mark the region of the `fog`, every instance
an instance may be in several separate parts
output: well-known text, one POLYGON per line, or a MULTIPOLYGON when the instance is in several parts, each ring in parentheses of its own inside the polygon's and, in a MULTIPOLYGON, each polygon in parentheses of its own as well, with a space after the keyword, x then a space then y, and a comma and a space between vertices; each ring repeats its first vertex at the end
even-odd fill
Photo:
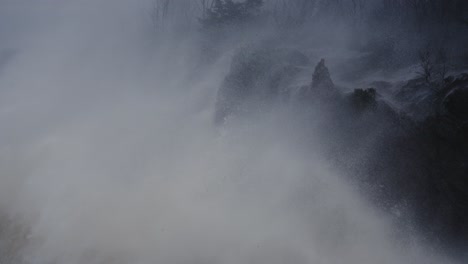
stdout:
MULTIPOLYGON (((323 148, 330 140, 320 121, 325 114, 318 108, 306 113, 314 121, 304 124, 293 106, 276 105, 247 116, 232 117, 222 126, 214 122, 217 91, 230 69, 233 52, 254 37, 248 35, 240 42, 220 45, 217 56, 208 63, 201 63, 201 36, 195 25, 180 23, 162 31, 155 31, 150 17, 151 1, 99 0, 64 1, 0 0, 0 146, 0 263, 50 264, 109 263, 351 263, 451 263, 443 247, 434 246, 419 235, 410 221, 398 223, 364 197, 357 185, 327 157, 323 148)), ((315 65, 319 57, 337 53, 316 54, 311 57, 315 65)), ((272 32, 267 30, 253 35, 259 38, 272 32)))

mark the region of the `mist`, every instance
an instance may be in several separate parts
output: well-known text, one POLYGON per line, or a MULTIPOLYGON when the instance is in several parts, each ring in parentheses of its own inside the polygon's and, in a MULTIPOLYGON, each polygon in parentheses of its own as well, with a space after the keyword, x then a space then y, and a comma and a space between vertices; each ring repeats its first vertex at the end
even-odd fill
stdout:
MULTIPOLYGON (((412 61, 404 62, 387 71, 373 72, 363 69, 359 79, 349 77, 356 70, 348 64, 363 57, 353 49, 355 35, 345 19, 327 29, 329 18, 321 18, 317 10, 300 26, 279 28, 262 20, 245 28, 241 26, 219 35, 202 30, 198 18, 203 17, 203 9, 194 1, 178 1, 160 18, 155 1, 101 0, 39 0, 0 0, 0 263, 48 264, 59 263, 256 263, 462 263, 458 247, 427 234, 413 207, 377 196, 372 190, 380 186, 380 182, 370 187, 361 183, 360 177, 344 165, 353 163, 365 167, 370 156, 377 157, 377 144, 387 127, 381 125, 366 134, 359 149, 351 154, 341 142, 342 134, 353 134, 343 122, 349 117, 326 103, 306 103, 300 98, 302 85, 311 81, 314 68, 321 58, 326 58, 333 81, 341 92, 350 92, 352 87, 382 78, 393 81, 401 70, 413 66, 412 61), (244 84, 257 90, 238 94, 229 90, 236 76, 244 73, 239 65, 248 65, 251 58, 269 58, 266 63, 283 65, 283 55, 271 56, 277 49, 300 50, 306 57, 291 80, 278 82, 285 87, 296 87, 284 97, 263 99, 271 75, 255 72, 262 80, 244 84)), ((276 7, 272 1, 266 1, 265 9, 276 7)), ((367 28, 360 36, 367 39, 371 31, 367 28)), ((283 74, 274 67, 268 72, 283 74)), ((405 104, 394 102, 401 110, 405 104)), ((390 175, 398 170, 385 169, 390 175)))

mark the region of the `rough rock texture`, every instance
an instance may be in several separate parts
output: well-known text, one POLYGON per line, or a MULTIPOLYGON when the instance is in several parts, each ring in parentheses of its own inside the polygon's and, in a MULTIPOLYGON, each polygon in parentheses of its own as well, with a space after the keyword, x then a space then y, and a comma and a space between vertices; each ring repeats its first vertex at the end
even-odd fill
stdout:
MULTIPOLYGON (((343 132, 339 137, 347 138, 345 145, 340 145, 339 149, 351 149, 346 157, 359 155, 358 146, 375 134, 378 138, 370 149, 373 154, 361 157, 358 162, 347 164, 340 162, 350 173, 350 177, 362 174, 366 184, 378 201, 389 210, 405 210, 412 213, 412 220, 419 224, 426 235, 436 240, 453 242, 467 251, 468 231, 468 109, 468 75, 463 74, 457 77, 448 78, 442 83, 426 83, 419 79, 410 80, 397 92, 395 100, 403 106, 403 112, 399 113, 386 106, 387 111, 374 110, 368 107, 364 112, 373 113, 361 119, 353 118, 352 124, 354 135, 350 136, 343 132)), ((362 102, 365 97, 363 90, 353 94, 351 98, 358 96, 362 102)), ((387 103, 377 100, 377 109, 381 108, 387 103)))
POLYGON ((330 73, 328 69, 325 64, 325 60, 321 58, 321 60, 316 66, 312 76, 312 83, 308 86, 302 87, 299 96, 306 100, 317 100, 321 101, 336 100, 340 96, 340 92, 338 90, 335 86, 331 78, 330 73))
POLYGON ((312 78, 311 88, 311 92, 316 94, 325 96, 329 95, 334 94, 337 92, 334 84, 332 80, 331 79, 330 74, 328 69, 325 65, 325 61, 326 60, 322 59, 321 60, 315 68, 312 78))
POLYGON ((451 78, 447 79, 448 84, 445 88, 445 93, 442 101, 443 107, 447 114, 456 119, 462 122, 468 122, 468 74, 464 74, 455 79, 451 78))
POLYGON ((297 50, 281 49, 269 49, 243 48, 235 54, 232 61, 230 70, 218 92, 217 97, 215 122, 222 123, 225 118, 232 114, 240 114, 252 111, 260 105, 273 100, 290 97, 290 88, 297 76, 303 72, 309 64, 309 58, 297 50))
POLYGON ((368 89, 355 89, 352 95, 351 96, 352 103, 355 109, 360 110, 364 110, 376 107, 377 103, 376 98, 376 91, 373 87, 368 89))
POLYGON ((218 111, 223 118, 230 114, 240 113, 244 110, 255 111, 255 106, 269 100, 277 100, 286 96, 300 97, 300 100, 286 102, 299 102, 300 113, 318 111, 321 118, 317 132, 317 120, 308 120, 311 116, 304 115, 303 123, 306 131, 308 123, 314 123, 306 134, 317 135, 324 143, 321 147, 331 161, 349 177, 354 179, 368 197, 395 218, 397 222, 411 222, 420 227, 420 231, 431 240, 454 243, 463 250, 468 250, 468 74, 448 78, 442 83, 429 83, 417 78, 395 87, 396 91, 391 101, 400 107, 394 107, 374 89, 356 89, 350 94, 341 94, 332 81, 324 60, 320 61, 315 68, 311 84, 301 86, 296 93, 292 85, 300 72, 312 70, 301 65, 302 56, 292 56, 287 52, 270 51, 254 52, 238 57, 218 94, 218 111), (283 57, 277 54, 289 54, 283 57))

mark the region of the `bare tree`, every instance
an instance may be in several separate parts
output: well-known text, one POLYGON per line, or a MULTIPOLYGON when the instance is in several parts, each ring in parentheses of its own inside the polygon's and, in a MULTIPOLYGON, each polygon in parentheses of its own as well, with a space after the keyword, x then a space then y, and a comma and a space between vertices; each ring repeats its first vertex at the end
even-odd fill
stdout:
POLYGON ((421 71, 417 73, 429 84, 432 80, 434 69, 434 63, 433 63, 431 51, 428 49, 425 50, 420 52, 419 55, 419 64, 421 71))

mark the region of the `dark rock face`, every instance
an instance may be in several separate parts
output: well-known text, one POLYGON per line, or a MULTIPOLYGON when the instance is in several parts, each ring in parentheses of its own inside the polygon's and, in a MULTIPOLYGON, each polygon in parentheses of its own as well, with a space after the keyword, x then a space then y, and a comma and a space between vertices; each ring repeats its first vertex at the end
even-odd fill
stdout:
MULTIPOLYGON (((403 107, 397 111, 373 88, 357 89, 348 94, 341 94, 334 84, 323 59, 315 68, 311 84, 300 86, 297 92, 292 85, 299 74, 311 70, 307 65, 305 58, 298 53, 270 51, 254 51, 246 55, 238 55, 218 95, 218 103, 219 119, 231 114, 237 114, 246 109, 254 111, 253 105, 286 97, 298 97, 301 109, 308 110, 320 105, 320 115, 326 115, 320 125, 319 137, 323 137, 327 143, 323 147, 326 154, 349 177, 355 179, 369 198, 400 221, 416 222, 426 236, 431 239, 455 244, 466 250, 468 238, 468 74, 446 79, 444 83, 435 83, 429 84, 420 79, 410 80, 396 89, 393 100, 403 107)), ((306 118, 302 121, 306 124, 311 121, 306 118)), ((316 131, 305 132, 316 135, 316 131)))
POLYGON ((377 103, 376 100, 376 91, 373 87, 368 89, 355 89, 352 95, 351 94, 351 99, 354 107, 358 110, 363 110, 370 109, 375 107, 377 103))
POLYGON ((436 99, 436 89, 435 85, 427 83, 423 78, 417 78, 404 83, 401 87, 397 88, 396 94, 394 96, 395 100, 402 106, 402 110, 412 117, 414 120, 422 121, 429 116, 434 114, 434 103, 436 99))
POLYGON ((259 104, 266 103, 272 100, 288 97, 290 92, 289 87, 300 73, 304 71, 309 64, 309 59, 303 54, 296 50, 280 49, 254 49, 244 48, 234 55, 230 70, 217 94, 216 111, 215 122, 220 123, 228 116, 232 114, 240 114, 251 111, 256 108, 259 104))
POLYGON ((325 65, 325 61, 326 60, 322 59, 321 60, 315 68, 315 70, 313 74, 312 79, 311 89, 314 90, 318 91, 325 90, 334 90, 335 88, 328 69, 325 65))
POLYGON ((412 220, 419 224, 425 234, 437 240, 455 243, 466 250, 468 238, 468 126, 467 122, 468 88, 468 75, 462 75, 455 78, 449 78, 443 83, 427 84, 418 79, 408 81, 396 95, 396 100, 403 105, 403 113, 398 113, 381 100, 377 100, 373 107, 362 107, 373 101, 371 95, 364 90, 357 90, 349 97, 354 109, 361 109, 360 112, 373 113, 363 118, 353 118, 352 125, 357 132, 352 137, 344 133, 338 136, 346 139, 339 149, 351 149, 345 156, 359 156, 359 145, 366 142, 369 135, 378 135, 371 149, 373 153, 359 159, 354 163, 337 162, 349 172, 350 178, 360 174, 364 185, 383 208, 405 208, 413 214, 412 220), (360 130, 354 127, 365 128, 360 130))
MULTIPOLYGON (((349 173, 349 177, 358 177, 369 195, 382 207, 392 211, 396 208, 400 211, 405 210, 411 214, 411 221, 415 222, 428 237, 438 241, 454 243, 466 251, 468 236, 468 138, 467 107, 468 75, 463 75, 446 79, 444 83, 427 84, 419 79, 410 80, 398 90, 394 99, 403 106, 402 111, 397 112, 371 90, 358 89, 346 97, 350 105, 344 118, 349 119, 344 132, 337 135, 341 143, 331 155, 338 157, 337 164, 349 173), (367 144, 370 137, 374 137, 371 147, 362 152, 361 146, 367 144), (356 157, 352 163, 348 161, 349 157, 356 157), (344 149, 348 152, 339 154, 344 149)), ((337 119, 331 122, 346 123, 337 119)))
POLYGON ((415 119, 419 121, 423 121, 426 119, 438 114, 443 114, 461 120, 468 120, 468 74, 462 74, 456 78, 454 77, 449 77, 445 79, 443 83, 428 83, 420 78, 409 81, 400 87, 399 89, 393 98, 403 106, 403 110, 415 119))
POLYGON ((335 86, 331 78, 330 73, 328 69, 325 64, 325 60, 321 58, 321 60, 316 66, 314 72, 312 76, 312 82, 310 86, 311 87, 307 87, 307 91, 305 91, 303 96, 311 100, 317 99, 320 100, 331 100, 335 99, 339 96, 339 92, 335 86))
POLYGON ((468 74, 465 74, 448 84, 448 89, 442 103, 444 108, 449 115, 461 121, 468 121, 468 74))

